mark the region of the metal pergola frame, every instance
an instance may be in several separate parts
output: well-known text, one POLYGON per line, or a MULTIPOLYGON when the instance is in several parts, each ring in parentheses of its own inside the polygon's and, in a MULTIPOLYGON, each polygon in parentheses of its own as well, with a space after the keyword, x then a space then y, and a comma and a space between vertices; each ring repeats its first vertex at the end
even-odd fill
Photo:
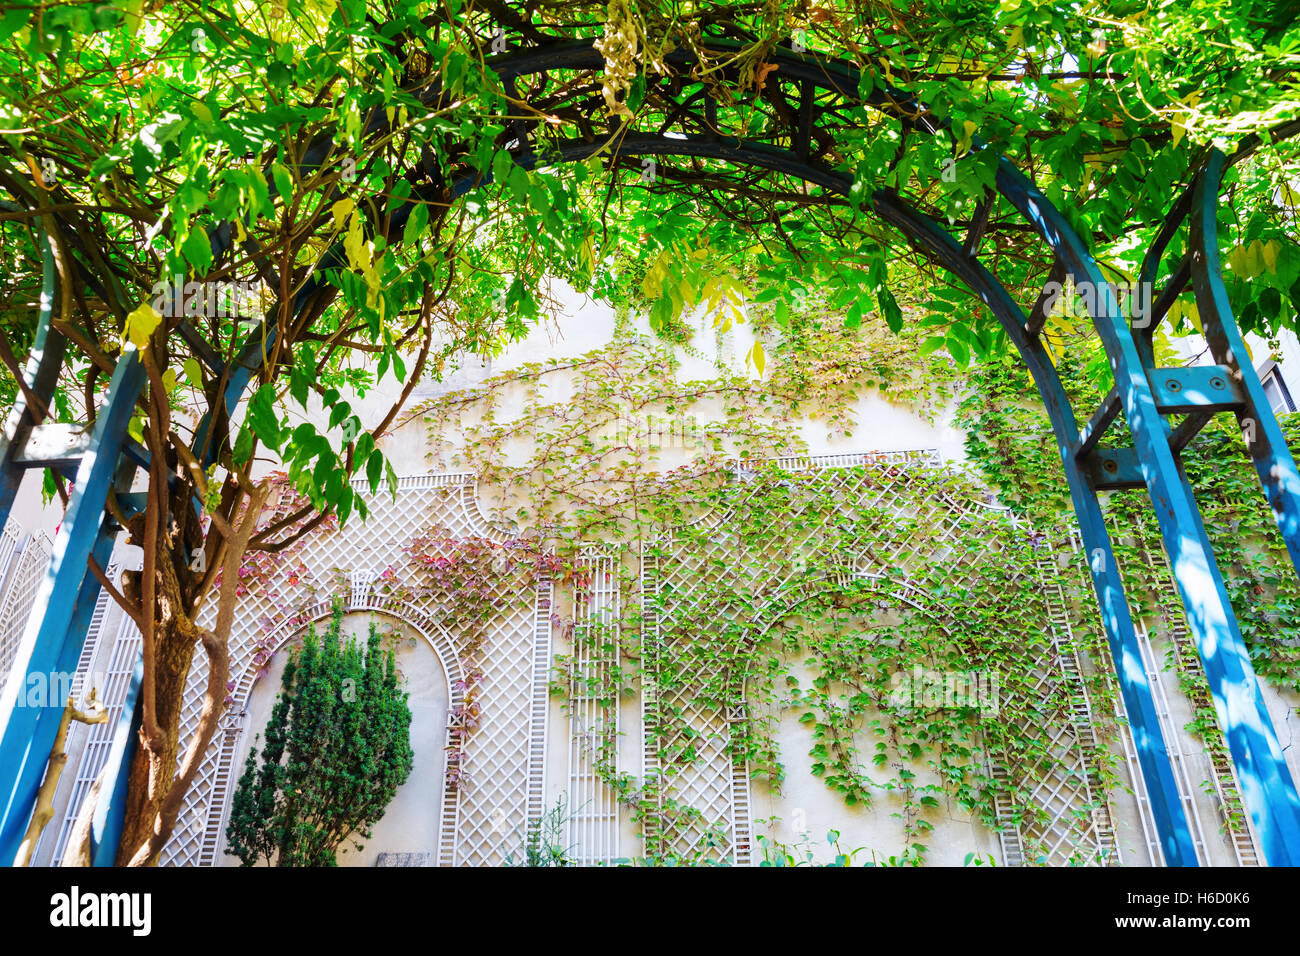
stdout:
MULTIPOLYGON (((1214 414, 1235 413, 1293 564, 1300 569, 1300 476, 1232 316, 1221 275, 1215 216, 1227 158, 1215 149, 1171 212, 1145 257, 1139 281, 1154 284, 1172 237, 1187 222, 1190 251, 1173 269, 1149 312, 1131 324, 1083 241, 1053 204, 1004 156, 997 162, 996 191, 1032 226, 1054 259, 1053 277, 1096 290, 1085 302, 1108 356, 1116 386, 1081 428, 1040 337, 1051 297, 1046 290, 1028 316, 978 256, 994 194, 989 191, 963 242, 891 191, 876 191, 866 206, 974 291, 995 316, 1033 376, 1054 430, 1165 860, 1170 865, 1198 865, 1197 856, 1148 683, 1120 571, 1104 521, 1099 491, 1144 487, 1148 492, 1247 806, 1269 865, 1300 865, 1300 801, 1268 713, 1179 453, 1214 414), (1190 282, 1215 366, 1157 369, 1151 342, 1155 329, 1190 282), (1122 448, 1098 448, 1121 411, 1129 429, 1122 448)), ((91 555, 105 567, 118 529, 104 508, 111 485, 126 496, 136 468, 148 464, 147 452, 127 437, 127 426, 145 383, 143 364, 130 346, 122 355, 91 435, 69 450, 42 453, 55 432, 20 395, 0 442, 0 525, 7 519, 22 474, 32 467, 51 467, 75 477, 74 489, 16 659, 0 703, 0 859, 12 861, 31 813, 60 717, 59 709, 18 706, 26 675, 75 669, 100 585, 86 566, 91 555)), ((717 106, 707 95, 683 98, 675 114, 694 121, 687 134, 623 130, 611 137, 546 143, 546 164, 605 156, 612 162, 654 155, 704 157, 793 176, 839 197, 849 197, 854 178, 813 157, 817 95, 874 108, 928 135, 945 132, 914 100, 876 78, 869 96, 859 97, 859 74, 852 65, 777 48, 768 58, 800 104, 789 127, 790 150, 709 132, 717 106)), ((138 724, 139 671, 123 711, 94 823, 95 864, 112 865, 120 832, 127 770, 138 724)), ((38 330, 24 377, 32 394, 48 404, 64 358, 65 340, 50 324, 56 309, 55 253, 43 236, 45 269, 38 330)), ((605 62, 588 40, 563 41, 500 55, 488 61, 509 91, 520 79, 551 70, 602 71, 605 62)), ((228 369, 206 359, 229 382, 196 432, 195 450, 201 450, 218 401, 232 414, 262 362, 274 324, 254 329, 238 359, 228 369)), ((390 235, 399 236, 415 203, 431 199, 444 185, 435 170, 423 170, 434 181, 389 206, 390 235)), ((509 150, 521 167, 539 165, 537 121, 515 121, 509 150)), ((291 305, 297 315, 321 288, 320 270, 344 262, 338 246, 327 253, 291 305)), ((302 171, 321 166, 335 146, 327 136, 311 146, 302 171)), ((491 177, 477 171, 450 184, 453 197, 462 195, 491 177)), ((690 71, 694 54, 679 48, 664 58, 672 69, 690 71)), ((229 224, 210 232, 214 254, 230 246, 229 224)), ((189 330, 181 330, 198 355, 217 354, 189 330)), ((385 123, 379 110, 370 127, 385 123)))

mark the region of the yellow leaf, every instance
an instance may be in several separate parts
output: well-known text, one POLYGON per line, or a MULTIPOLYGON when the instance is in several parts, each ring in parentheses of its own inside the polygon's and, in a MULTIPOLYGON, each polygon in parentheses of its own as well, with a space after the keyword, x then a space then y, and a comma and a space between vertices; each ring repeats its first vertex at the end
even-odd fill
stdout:
POLYGON ((196 359, 192 356, 186 358, 183 364, 183 369, 187 377, 192 385, 197 388, 201 388, 203 383, 201 369, 196 359))
POLYGON ((766 357, 761 342, 755 341, 754 345, 749 354, 749 359, 753 364, 760 376, 764 375, 766 357))
POLYGON ((169 393, 175 390, 177 381, 177 376, 174 370, 169 368, 165 371, 161 377, 165 391, 169 393))
POLYGON ((1276 270, 1278 257, 1280 250, 1280 243, 1276 240, 1272 240, 1262 246, 1263 259, 1268 271, 1272 272, 1276 270))
POLYGON ((344 240, 344 244, 351 267, 360 271, 364 271, 369 268, 371 264, 364 237, 360 217, 354 210, 352 214, 347 233, 344 240))
POLYGON ((1234 246, 1227 254, 1225 258, 1226 264, 1234 273, 1241 274, 1244 272, 1244 265, 1242 261, 1243 248, 1239 246, 1234 246))
POLYGON ((334 229, 337 231, 342 228, 342 223, 355 207, 354 201, 348 197, 332 204, 331 209, 334 222, 334 229))
POLYGON ((688 306, 695 304, 698 300, 695 297, 695 289, 691 281, 690 277, 683 275, 678 284, 678 294, 682 302, 688 306))
POLYGON ((1054 367, 1058 365, 1058 360, 1056 348, 1050 336, 1044 336, 1043 340, 1050 362, 1054 367))
POLYGON ((663 280, 668 268, 667 250, 661 250, 656 259, 647 271, 642 283, 642 290, 647 298, 657 297, 662 291, 663 280))
POLYGON ((718 276, 713 276, 706 283, 701 293, 701 300, 707 303, 707 307, 711 310, 718 308, 720 303, 719 301, 721 292, 720 287, 721 284, 718 276))
POLYGON ((968 120, 964 122, 964 131, 958 140, 957 146, 959 153, 965 153, 970 149, 974 132, 977 128, 977 124, 968 120))
POLYGON ((129 314, 126 321, 125 333, 128 340, 139 348, 143 348, 148 344, 149 338, 162 320, 162 315, 147 303, 143 303, 129 314))
POLYGON ((1261 274, 1263 270, 1263 260, 1262 243, 1257 239, 1251 242, 1247 248, 1245 258, 1247 269, 1247 275, 1252 278, 1261 274))
POLYGON ((1186 132, 1186 128, 1181 121, 1176 119, 1171 122, 1171 128, 1173 144, 1176 148, 1186 132))
POLYGON ((1007 49, 1016 49, 1022 47, 1024 44, 1023 27, 1017 26, 1012 30, 1007 43, 1007 49))
POLYGON ((212 112, 202 100, 195 100, 192 106, 195 115, 200 121, 207 122, 212 122, 213 118, 212 112))

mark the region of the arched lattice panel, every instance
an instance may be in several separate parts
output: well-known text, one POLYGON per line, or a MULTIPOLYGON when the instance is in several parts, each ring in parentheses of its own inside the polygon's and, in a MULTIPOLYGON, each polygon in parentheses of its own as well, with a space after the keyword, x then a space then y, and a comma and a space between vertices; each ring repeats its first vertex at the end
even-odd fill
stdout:
MULTIPOLYGON (((963 593, 970 605, 992 604, 1002 599, 983 574, 996 542, 971 548, 969 532, 990 521, 1014 527, 1012 516, 975 499, 947 474, 933 451, 780 460, 775 470, 742 464, 735 472, 733 507, 716 508, 693 523, 690 534, 668 528, 644 562, 642 587, 647 677, 643 698, 644 762, 647 779, 655 784, 659 810, 644 825, 647 853, 692 857, 700 854, 742 865, 752 861, 748 768, 733 757, 733 727, 748 720, 741 675, 721 673, 725 660, 692 653, 698 638, 683 622, 707 620, 714 640, 752 642, 816 591, 832 592, 852 581, 879 594, 879 605, 925 610, 927 593, 909 583, 915 570, 926 568, 926 587, 963 593), (780 501, 765 513, 761 533, 733 526, 749 495, 780 501), (816 587, 810 587, 810 567, 820 576, 816 587), (669 660, 677 670, 664 679, 669 660)), ((1065 603, 1056 582, 1055 558, 1044 541, 1033 552, 1036 558, 1001 571, 1032 587, 1038 606, 1031 609, 1037 655, 1021 685, 1035 697, 1036 713, 1050 715, 1048 755, 1036 767, 1018 767, 1010 782, 1005 768, 989 768, 1016 792, 1024 821, 1014 825, 1011 800, 998 807, 1005 862, 1113 862, 1113 829, 1096 770, 1097 747, 1065 603)))
MULTIPOLYGON (((494 582, 488 603, 494 609, 481 640, 470 646, 462 633, 444 624, 447 610, 415 588, 409 588, 407 546, 427 527, 440 528, 449 543, 463 539, 505 540, 508 532, 488 521, 479 508, 473 475, 454 474, 401 478, 395 498, 383 491, 370 496, 363 482, 354 487, 367 498, 369 519, 352 521, 343 529, 310 533, 293 549, 251 568, 230 640, 231 673, 236 685, 234 703, 182 807, 175 832, 162 855, 164 865, 213 865, 221 843, 225 816, 239 768, 230 766, 242 728, 239 703, 246 698, 252 677, 283 642, 338 596, 349 610, 380 610, 414 626, 439 651, 453 691, 448 736, 448 785, 443 797, 439 863, 461 865, 500 864, 516 840, 542 815, 547 674, 551 648, 551 584, 545 580, 520 589, 517 579, 505 576, 494 582), (480 673, 476 690, 481 718, 475 727, 466 727, 459 703, 465 673, 480 673)), ((198 659, 189 678, 181 738, 183 749, 197 724, 206 674, 198 659)), ((274 515, 291 514, 298 504, 287 494, 269 505, 274 515)), ((430 813, 437 813, 438 796, 430 795, 430 813)))

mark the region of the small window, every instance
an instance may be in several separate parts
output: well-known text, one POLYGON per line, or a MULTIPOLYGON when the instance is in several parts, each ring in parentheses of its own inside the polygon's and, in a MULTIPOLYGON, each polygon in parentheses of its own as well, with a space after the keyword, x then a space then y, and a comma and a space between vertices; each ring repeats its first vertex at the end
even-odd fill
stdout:
POLYGON ((1261 380, 1266 397, 1274 414, 1281 414, 1295 411, 1296 407, 1282 378, 1279 367, 1275 363, 1264 375, 1261 380))

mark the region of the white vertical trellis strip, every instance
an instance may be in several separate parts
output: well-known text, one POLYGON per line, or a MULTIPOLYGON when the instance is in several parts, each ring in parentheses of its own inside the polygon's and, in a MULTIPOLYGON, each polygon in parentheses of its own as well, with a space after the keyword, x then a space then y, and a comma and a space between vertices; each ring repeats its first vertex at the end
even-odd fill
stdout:
MULTIPOLYGON (((1224 737, 1216 722, 1214 731, 1219 737, 1217 753, 1206 748, 1210 771, 1210 779, 1218 804, 1218 809, 1233 852, 1239 866, 1261 866, 1263 860, 1253 823, 1244 809, 1240 788, 1224 737), (1233 804, 1237 809, 1236 820, 1229 809, 1233 804)), ((1200 655, 1186 625, 1186 619, 1181 607, 1175 606, 1168 617, 1167 628, 1176 653, 1183 666, 1191 670, 1199 679, 1200 688, 1191 704, 1212 710, 1213 705, 1204 681, 1204 673, 1200 655)), ((1142 548, 1143 556, 1149 570, 1153 572, 1161 571, 1172 584, 1173 578, 1167 555, 1159 549, 1159 564, 1150 549, 1142 548)), ((1148 653, 1154 655, 1148 645, 1148 653)))
POLYGON ((999 789, 994 798, 994 809, 1000 824, 997 831, 1004 866, 1011 867, 1025 866, 1026 854, 1023 839, 1019 828, 1012 823, 1013 811, 1012 801, 1009 795, 1009 778, 1005 768, 989 760, 986 764, 986 772, 999 783, 999 789))
MULTIPOLYGON (((640 704, 642 775, 648 786, 657 787, 661 775, 658 757, 657 735, 660 724, 659 698, 655 680, 655 667, 662 639, 662 631, 657 599, 661 582, 663 568, 657 553, 647 554, 643 553, 641 568, 642 581, 641 586, 643 674, 641 685, 640 704)), ((646 856, 658 856, 664 853, 663 836, 657 814, 645 814, 642 820, 642 841, 646 856)))
POLYGON ((0 596, 0 692, 4 688, 30 615, 36 592, 43 578, 52 550, 50 539, 42 531, 19 539, 16 523, 10 521, 3 532, 3 548, 9 552, 8 568, 3 580, 3 592, 0 596))
POLYGON ((1140 865, 1157 867, 1163 865, 1163 857, 1147 790, 1138 760, 1130 726, 1127 719, 1122 699, 1116 694, 1114 705, 1114 715, 1119 725, 1119 735, 1128 778, 1134 795, 1146 858, 1140 865))
POLYGON ((619 729, 619 713, 617 689, 611 699, 591 689, 609 688, 617 662, 620 596, 616 570, 617 556, 604 548, 586 547, 581 554, 579 569, 589 577, 589 587, 575 597, 572 657, 573 678, 570 688, 568 767, 570 812, 566 840, 577 863, 584 865, 607 863, 618 857, 618 800, 601 776, 601 759, 607 772, 617 773, 617 745, 619 729))
POLYGON ((532 655, 532 682, 529 721, 527 832, 534 833, 540 825, 544 810, 547 731, 549 704, 549 675, 552 656, 552 638, 554 587, 552 580, 544 579, 537 582, 532 655))
MULTIPOLYGON (((97 683, 97 675, 91 673, 92 664, 96 658, 101 643, 104 623, 112 597, 102 588, 99 593, 70 687, 70 695, 80 704, 86 703, 86 696, 92 689, 98 694, 105 693, 105 688, 97 683)), ((88 726, 77 721, 72 721, 65 742, 65 753, 74 753, 80 750, 83 742, 98 725, 88 726)), ((40 859, 41 855, 56 831, 48 825, 42 832, 35 848, 33 859, 40 859)), ((105 572, 109 580, 115 580, 118 568, 111 563, 105 572)), ((82 794, 74 794, 69 804, 70 808, 79 803, 82 794)), ((67 786, 67 779, 61 779, 60 791, 67 786)))
POLYGON ((1194 847, 1199 863, 1208 863, 1204 829, 1194 792, 1186 758, 1173 722, 1162 671, 1157 662, 1147 627, 1138 621, 1136 631, 1144 670, 1152 692, 1152 697, 1160 727, 1165 740, 1179 795, 1190 826, 1194 847))
MULTIPOLYGON (((734 863, 738 866, 747 866, 752 864, 752 832, 750 794, 750 767, 748 762, 738 762, 733 759, 731 763, 731 800, 732 804, 730 837, 734 863)), ((747 717, 744 704, 729 709, 728 718, 731 723, 742 723, 747 717)))

